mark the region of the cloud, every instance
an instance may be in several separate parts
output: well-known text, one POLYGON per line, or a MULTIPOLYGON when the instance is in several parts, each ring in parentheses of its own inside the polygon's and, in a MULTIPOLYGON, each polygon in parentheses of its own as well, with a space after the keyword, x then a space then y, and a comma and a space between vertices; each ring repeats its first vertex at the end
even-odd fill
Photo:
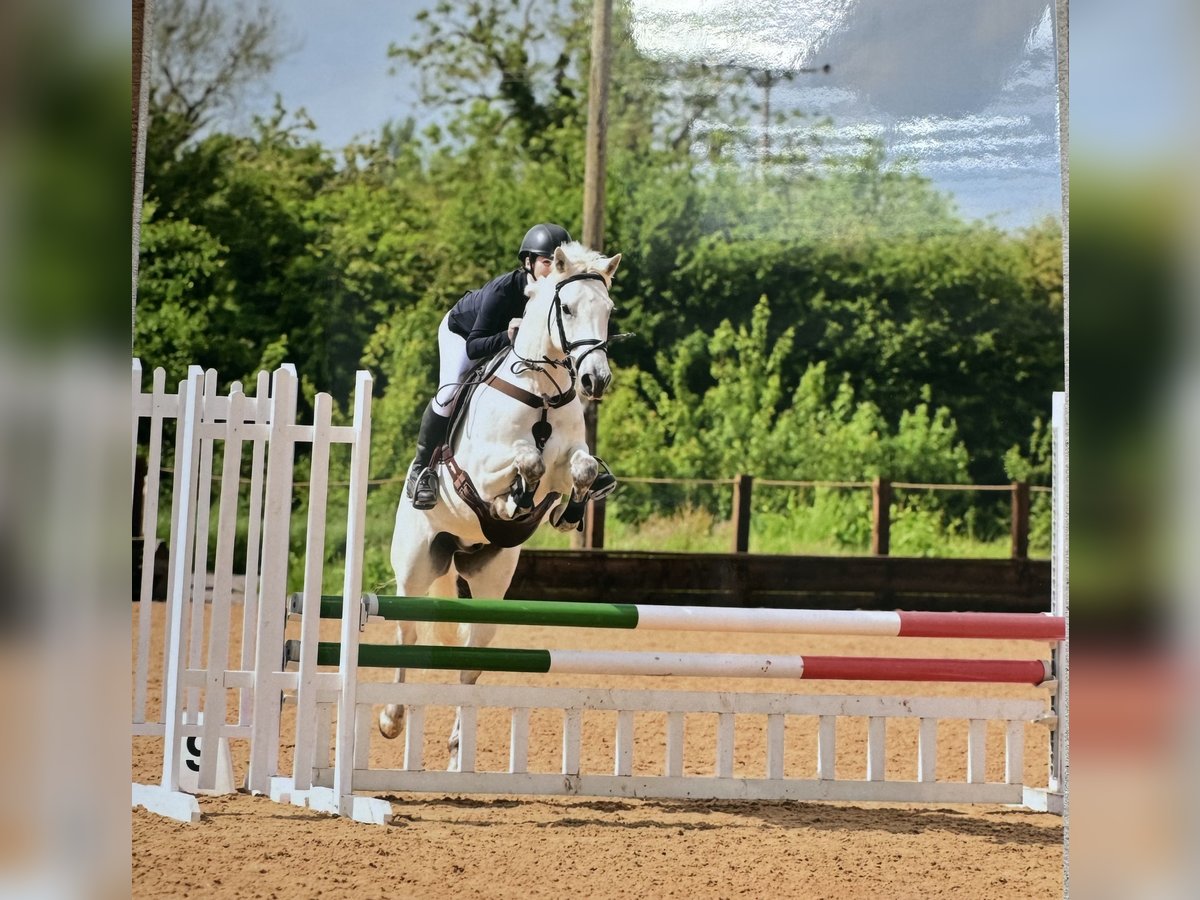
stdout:
POLYGON ((881 0, 861 0, 825 44, 824 55, 841 77, 850 80, 860 91, 863 99, 881 114, 899 117, 970 114, 984 109, 1002 87, 1010 73, 1026 54, 1031 35, 1048 9, 1047 0, 1007 0, 1001 3, 963 3, 958 0, 908 0, 902 4, 881 0))

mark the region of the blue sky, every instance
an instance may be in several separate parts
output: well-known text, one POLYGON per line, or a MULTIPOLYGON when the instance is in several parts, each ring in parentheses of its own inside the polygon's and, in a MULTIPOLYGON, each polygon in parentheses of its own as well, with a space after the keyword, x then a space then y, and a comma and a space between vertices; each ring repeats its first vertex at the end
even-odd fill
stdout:
MULTIPOLYGON (((636 39, 644 52, 777 67, 832 64, 829 76, 802 76, 782 89, 776 102, 834 119, 831 143, 851 146, 865 135, 882 138, 893 157, 901 157, 955 196, 964 213, 1014 227, 1060 210, 1052 0, 1004 0, 992 3, 943 0, 763 0, 751 5, 742 0, 633 0, 636 39)), ((431 0, 292 0, 277 5, 295 49, 282 63, 245 112, 263 112, 278 91, 288 108, 305 107, 318 126, 318 137, 330 148, 376 130, 385 121, 415 113, 413 80, 408 73, 389 74, 388 45, 413 35, 412 15, 431 0)), ((1171 130, 1168 94, 1138 89, 1145 76, 1169 77, 1170 55, 1144 50, 1168 38, 1180 0, 1091 0, 1072 8, 1072 129, 1091 145, 1126 154, 1144 153, 1171 130)))
POLYGON ((1071 8, 1071 96, 1070 115, 1072 150, 1114 162, 1140 163, 1177 156, 1189 130, 1195 126, 1195 79, 1186 61, 1193 58, 1197 19, 1187 0, 1089 0, 1071 8))
MULTIPOLYGON (((402 42, 413 33, 413 15, 432 0, 353 0, 344 3, 333 0, 275 0, 287 45, 292 49, 245 107, 246 115, 268 111, 275 93, 281 94, 286 109, 304 107, 317 124, 319 138, 330 147, 342 147, 357 136, 378 131, 381 124, 390 119, 406 117, 414 100, 411 80, 404 74, 388 75, 392 64, 386 53, 391 42, 402 42)), ((239 0, 218 0, 225 6, 237 7, 239 0)))

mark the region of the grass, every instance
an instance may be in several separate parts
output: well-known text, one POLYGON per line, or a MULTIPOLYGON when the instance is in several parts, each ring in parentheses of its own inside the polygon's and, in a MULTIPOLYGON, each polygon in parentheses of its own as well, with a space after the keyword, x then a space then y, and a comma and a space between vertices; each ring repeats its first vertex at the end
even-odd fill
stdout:
MULTIPOLYGON (((605 521, 605 548, 614 550, 709 553, 725 553, 733 550, 733 523, 696 508, 687 508, 670 516, 651 516, 635 526, 610 516, 605 521)), ((891 538, 891 555, 983 559, 1007 558, 1012 550, 1007 534, 987 541, 958 533, 942 533, 930 536, 928 520, 900 515, 893 523, 891 538)), ((763 554, 839 556, 868 555, 869 542, 848 545, 830 535, 813 534, 799 518, 765 513, 752 517, 749 552, 763 554)), ((571 535, 557 532, 550 528, 541 528, 525 546, 531 549, 571 549, 571 535)), ((1030 555, 1035 558, 1048 558, 1048 552, 1038 552, 1038 547, 1031 547, 1030 555)))

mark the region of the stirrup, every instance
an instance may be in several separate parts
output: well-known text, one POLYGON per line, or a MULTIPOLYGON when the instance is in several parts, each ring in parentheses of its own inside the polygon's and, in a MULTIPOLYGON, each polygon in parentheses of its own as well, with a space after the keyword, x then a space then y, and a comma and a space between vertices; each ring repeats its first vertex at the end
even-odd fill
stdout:
POLYGON ((426 467, 420 471, 415 480, 411 495, 413 507, 418 510, 429 510, 436 506, 438 500, 437 481, 436 474, 432 468, 426 467))

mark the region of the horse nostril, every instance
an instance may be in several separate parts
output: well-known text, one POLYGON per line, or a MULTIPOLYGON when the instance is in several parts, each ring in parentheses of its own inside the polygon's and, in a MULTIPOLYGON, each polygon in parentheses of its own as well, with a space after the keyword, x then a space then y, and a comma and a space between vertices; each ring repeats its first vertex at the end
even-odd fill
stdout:
POLYGON ((611 381, 611 377, 607 377, 603 375, 594 373, 585 373, 580 376, 580 386, 584 395, 590 399, 599 399, 604 393, 611 381))

